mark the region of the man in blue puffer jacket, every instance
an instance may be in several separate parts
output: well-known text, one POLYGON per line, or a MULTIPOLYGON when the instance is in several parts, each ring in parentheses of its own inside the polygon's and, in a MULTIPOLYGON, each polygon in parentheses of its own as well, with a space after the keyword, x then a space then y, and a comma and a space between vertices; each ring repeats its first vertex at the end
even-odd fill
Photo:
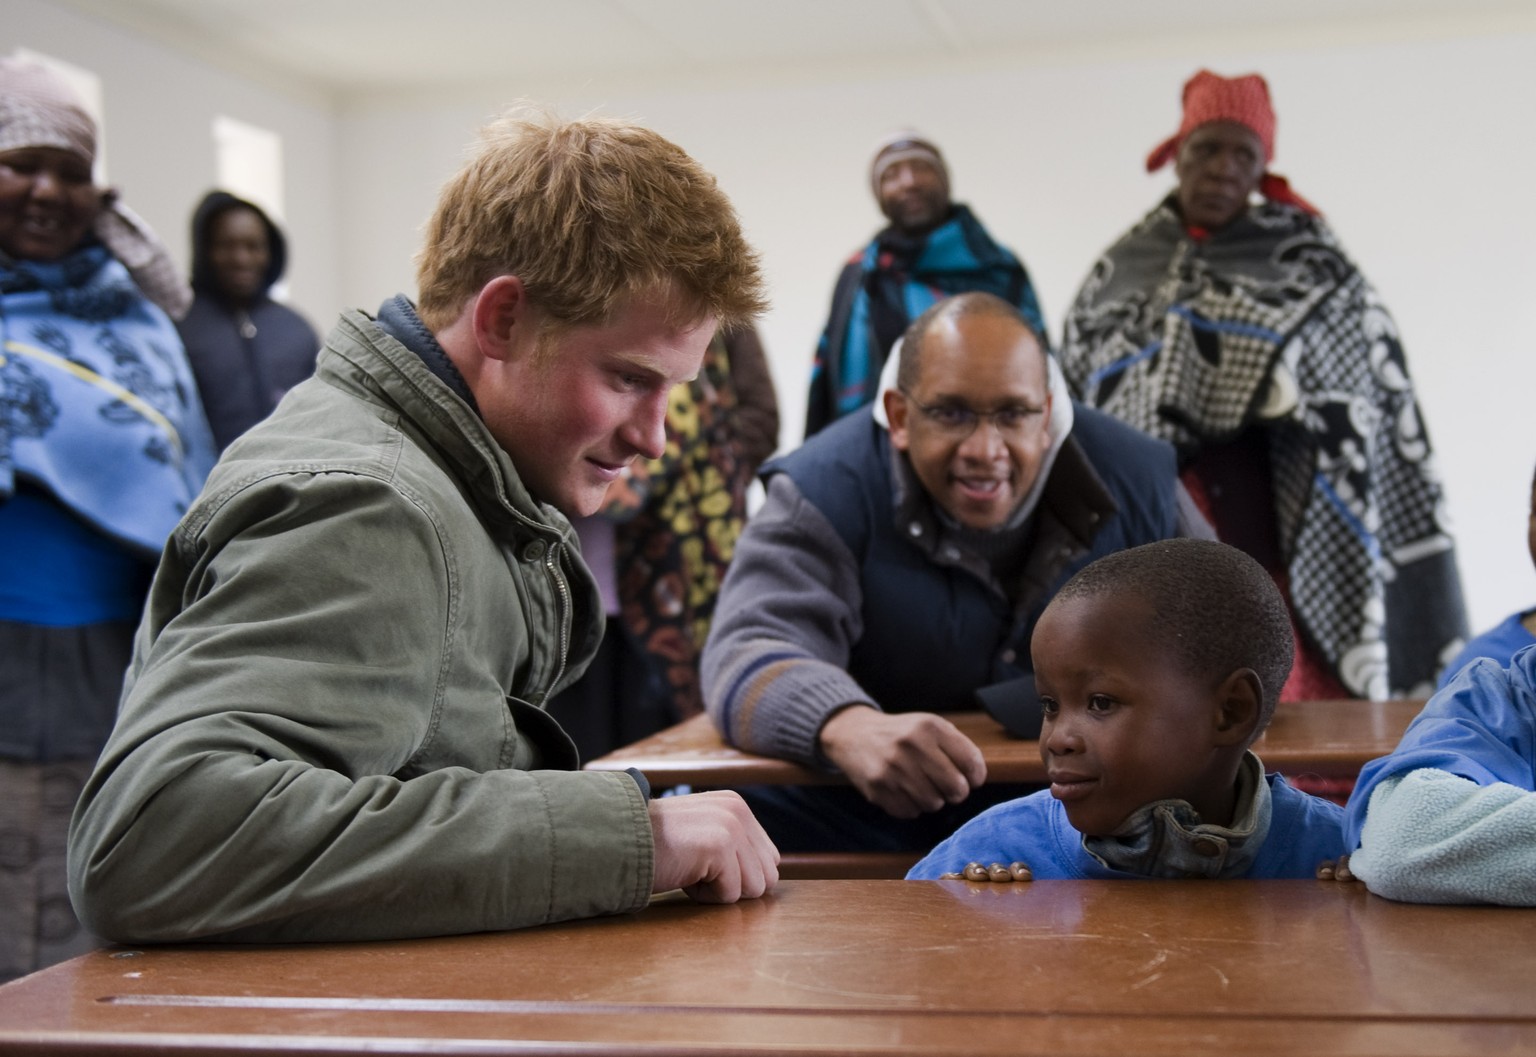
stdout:
POLYGON ((702 662, 706 705, 726 739, 744 749, 843 772, 854 787, 753 791, 753 809, 783 850, 924 850, 980 809, 1021 793, 1015 785, 978 791, 986 773, 978 748, 938 713, 974 707, 974 691, 1028 675, 1030 632, 1054 592, 1072 573, 1103 554, 1170 536, 1210 534, 1177 482, 1173 448, 1072 402, 1036 328, 1013 306, 991 294, 972 292, 941 301, 914 321, 891 360, 878 411, 850 415, 764 470, 767 504, 748 524, 726 579, 702 662))

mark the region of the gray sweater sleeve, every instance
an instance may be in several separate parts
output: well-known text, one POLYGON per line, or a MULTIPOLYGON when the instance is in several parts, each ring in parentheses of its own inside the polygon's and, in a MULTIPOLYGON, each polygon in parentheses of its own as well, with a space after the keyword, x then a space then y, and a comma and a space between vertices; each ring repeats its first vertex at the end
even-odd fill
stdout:
POLYGON ((705 703, 718 729, 730 743, 750 751, 825 767, 816 742, 827 717, 850 703, 876 704, 847 672, 850 652, 862 634, 862 592, 856 560, 826 518, 802 496, 787 475, 777 474, 770 481, 764 506, 749 522, 738 544, 722 590, 700 665, 705 703))

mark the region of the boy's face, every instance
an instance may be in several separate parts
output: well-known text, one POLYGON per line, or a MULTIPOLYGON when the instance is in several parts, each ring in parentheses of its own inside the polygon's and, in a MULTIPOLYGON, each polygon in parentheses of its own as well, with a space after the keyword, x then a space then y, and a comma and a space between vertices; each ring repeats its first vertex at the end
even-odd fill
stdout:
POLYGON ((1111 835, 1136 809, 1154 801, 1173 798, 1189 801, 1207 823, 1229 824, 1234 800, 1233 751, 1217 742, 1221 711, 1220 682, 1191 675, 1157 634, 1153 609, 1136 594, 1125 592, 1059 600, 1047 607, 1033 634, 1032 653, 1044 716, 1040 745, 1052 795, 1061 801, 1072 826, 1086 835, 1111 835))

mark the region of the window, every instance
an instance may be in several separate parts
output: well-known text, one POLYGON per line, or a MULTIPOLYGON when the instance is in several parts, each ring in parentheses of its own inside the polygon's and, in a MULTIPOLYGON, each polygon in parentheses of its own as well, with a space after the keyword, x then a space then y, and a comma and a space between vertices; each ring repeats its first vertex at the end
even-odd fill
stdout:
POLYGON ((237 196, 254 202, 279 222, 283 217, 283 183, 282 142, 279 134, 223 115, 214 118, 212 130, 215 153, 216 186, 237 196))

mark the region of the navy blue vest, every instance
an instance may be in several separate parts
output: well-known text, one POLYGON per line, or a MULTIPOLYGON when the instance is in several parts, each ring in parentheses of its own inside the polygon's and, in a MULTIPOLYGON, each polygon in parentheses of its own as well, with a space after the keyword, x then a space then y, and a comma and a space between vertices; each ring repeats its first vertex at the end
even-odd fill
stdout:
POLYGON ((1032 669, 1028 644, 1037 618, 1061 584, 1083 566, 1106 553, 1177 535, 1176 463, 1173 449, 1099 412, 1074 404, 1074 426, 1033 516, 1032 547, 1050 546, 1052 553, 1032 555, 1029 567, 1045 574, 1014 603, 968 570, 940 563, 907 537, 895 522, 889 435, 865 411, 840 419, 798 449, 763 468, 764 481, 776 473, 787 473, 805 498, 828 518, 861 569, 863 635, 850 654, 849 673, 886 711, 946 711, 978 707, 971 695, 977 688, 1016 677, 1032 669), (1116 507, 1084 530, 1086 512, 1074 493, 1073 478, 1091 487, 1096 476, 1116 507))

